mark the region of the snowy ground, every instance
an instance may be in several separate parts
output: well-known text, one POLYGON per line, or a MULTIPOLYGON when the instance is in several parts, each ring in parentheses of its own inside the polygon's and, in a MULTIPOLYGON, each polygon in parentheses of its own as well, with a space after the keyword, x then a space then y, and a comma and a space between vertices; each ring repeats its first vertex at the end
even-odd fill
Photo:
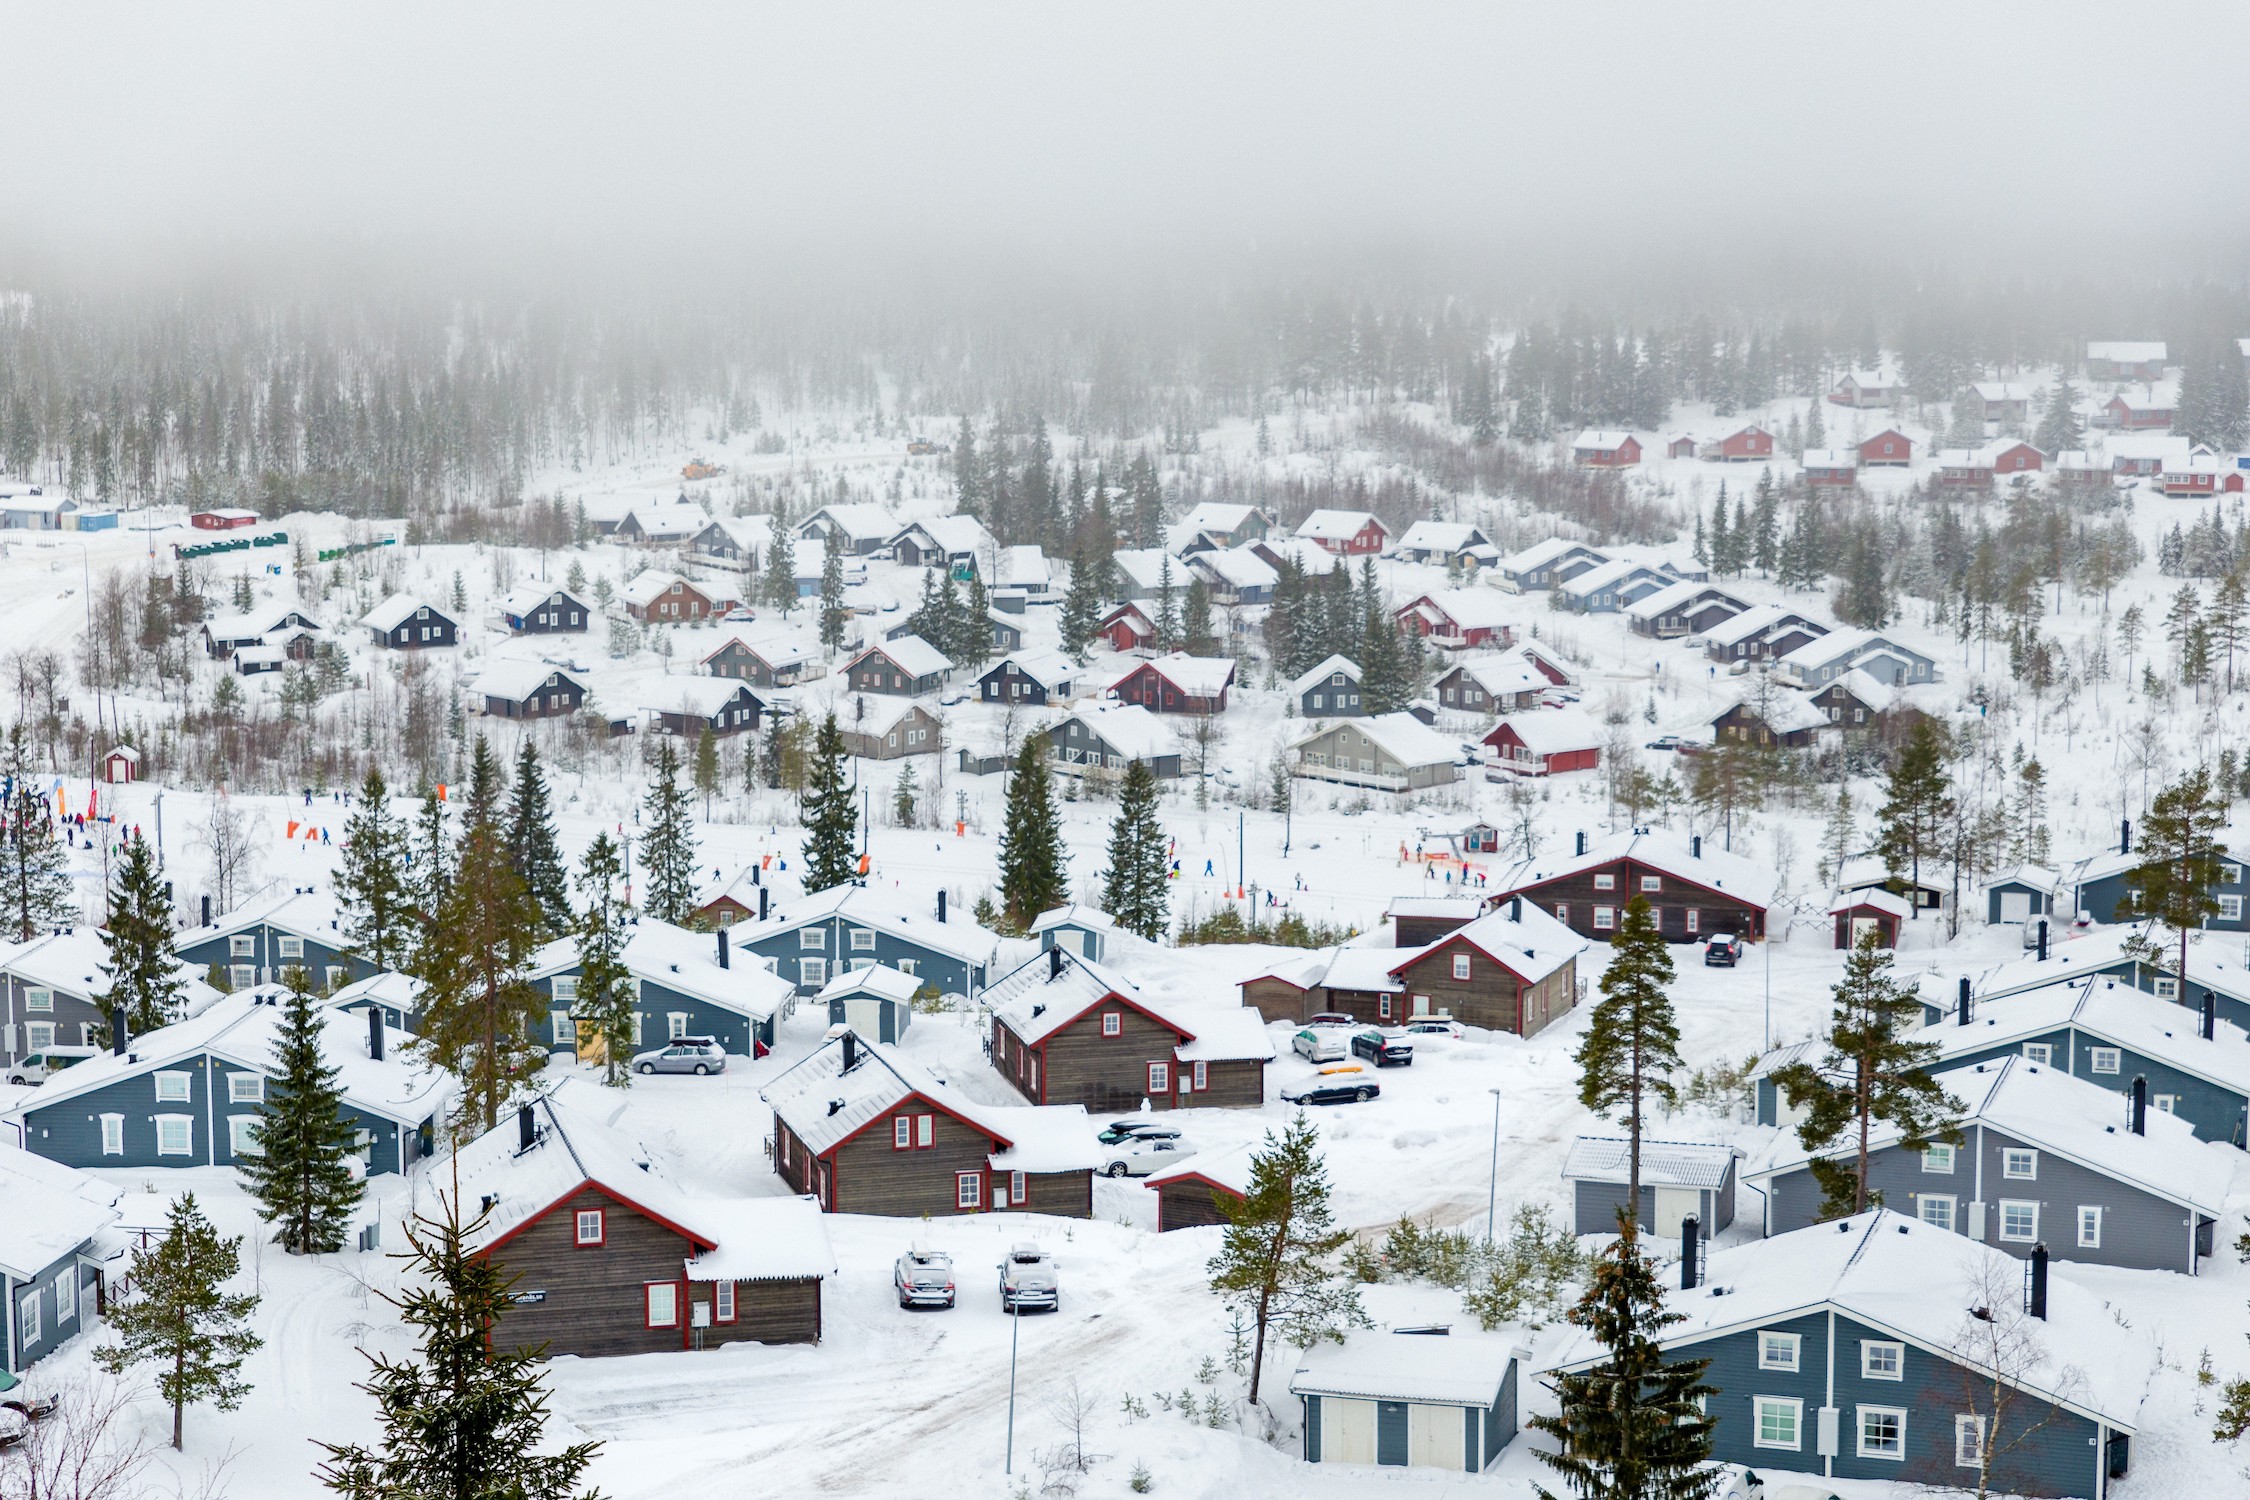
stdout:
MULTIPOLYGON (((1285 1426, 1275 1442, 1191 1423, 1157 1405, 1224 1348, 1224 1314, 1201 1277, 1217 1231, 1153 1234, 1153 1196, 1136 1184, 1099 1182, 1093 1223, 1036 1222, 1012 1215, 923 1223, 838 1218, 823 1345, 554 1363, 557 1426, 605 1441, 594 1479, 614 1497, 734 1493, 989 1497, 1016 1492, 1004 1474, 1010 1334, 1020 1333, 1017 1476, 1059 1438, 1053 1398, 1074 1380, 1097 1399, 1089 1446, 1104 1455, 1080 1493, 1119 1496, 1134 1462, 1146 1462, 1162 1495, 1528 1494, 1544 1473, 1521 1438, 1489 1477, 1316 1468, 1295 1461, 1284 1351, 1267 1391, 1285 1426), (978 1269, 1022 1236, 1045 1240, 1063 1262, 1064 1310, 1014 1326, 1000 1316, 978 1269), (902 1313, 888 1295, 890 1260, 916 1236, 954 1251, 965 1295, 952 1313, 902 1313), (1123 1416, 1128 1393, 1152 1408, 1145 1420, 1123 1416)), ((1596 1126, 1576 1105, 1570 1055, 1584 1026, 1582 1010, 1535 1038, 1423 1039, 1414 1068, 1384 1072, 1381 1100, 1319 1115, 1341 1218, 1374 1233, 1406 1214, 1481 1229, 1496 1159, 1499 1215, 1520 1201, 1562 1202, 1557 1174, 1570 1137, 1596 1126)), ((1226 787, 1252 787, 1298 724, 1254 673, 1227 717, 1211 803, 1176 789, 1163 808, 1182 863, 1174 910, 1209 909, 1242 884, 1281 892, 1309 916, 1374 930, 1392 898, 1434 888, 1399 849, 1499 809, 1500 790, 1477 779, 1405 807, 1301 781, 1293 818, 1229 806, 1226 787)), ((372 1431, 355 1348, 399 1350, 400 1334, 377 1293, 396 1273, 381 1255, 344 1254, 308 1265, 269 1250, 253 1258, 268 1346, 250 1362, 255 1392, 239 1413, 189 1412, 187 1472, 230 1454, 234 1494, 304 1494, 314 1438, 349 1441, 372 1431)), ((2120 1497, 2243 1493, 2242 1461, 2206 1438, 2215 1393, 2195 1380, 2206 1351, 2220 1378, 2250 1368, 2248 1276, 2229 1247, 2248 1203, 2238 1191, 2203 1278, 2070 1269, 2069 1276, 2131 1307, 2167 1354, 2120 1497)), ((1734 834, 1736 850, 1784 867, 1797 912, 1784 937, 1735 970, 1706 970, 1684 949, 1676 995, 1689 1061, 1737 1060, 1818 1026, 1838 968, 1813 867, 1824 810, 1764 812, 1734 834)), ((2066 713, 1995 712, 1995 792, 2015 744, 2047 761, 2057 859, 2106 843, 2141 798, 2124 731, 2153 718, 2165 739, 2155 776, 2234 734, 2242 699, 2212 715, 2182 698, 2152 706, 2117 681, 2090 687, 2066 713)), ((812 1044, 819 1028, 802 1014, 786 1026, 776 1058, 718 1079, 637 1082, 623 1123, 664 1153, 693 1193, 778 1193, 761 1149, 770 1126, 757 1085, 812 1044)), ((1620 617, 1560 617, 1537 595, 1521 601, 1524 622, 1588 669, 1587 708, 1621 697, 1641 738, 1702 727, 1738 688, 1685 647, 1631 637, 1620 617)), ((892 827, 886 808, 897 765, 863 767, 876 811, 874 880, 923 901, 942 883, 963 909, 992 878, 1001 819, 1000 777, 964 777, 921 758, 915 774, 947 818, 945 831, 892 827), (964 792, 967 831, 949 826, 964 792)), ((68 644, 84 620, 86 582, 112 565, 135 569, 153 539, 131 531, 47 541, 9 538, 0 561, 0 648, 68 644)), ((540 576, 537 554, 435 546, 399 549, 320 611, 341 625, 396 585, 444 593, 459 572, 478 623, 509 584, 540 576)), ((237 796, 259 838, 258 882, 277 888, 329 879, 344 809, 327 796, 237 796)), ((791 455, 756 455, 703 444, 738 475, 806 466, 897 491, 901 519, 945 508, 943 480, 897 462, 895 445, 817 444, 791 455)), ((670 656, 611 663, 601 631, 541 649, 479 623, 439 670, 465 681, 487 661, 546 649, 594 662, 598 687, 684 671, 723 638, 715 629, 677 631, 670 656)), ((1230 1006, 1270 949, 1149 949, 1125 962, 1135 979, 1182 1005, 1230 1006)), ((186 910, 207 879, 194 837, 211 804, 201 793, 139 785, 103 797, 121 825, 161 831, 186 910)), ((700 832, 701 864, 725 873, 768 851, 795 861, 797 835, 779 798, 724 792, 700 832)), ((604 828, 631 831, 641 772, 624 759, 552 772, 567 855, 604 828)), ((1899 966, 1952 970, 2015 955, 2017 933, 1970 923, 1954 943, 1927 921, 1910 927, 1899 966)), ((973 1092, 1004 1098, 964 1024, 919 1021, 908 1045, 973 1092)), ((1601 783, 1584 776, 1554 781, 1540 819, 1547 848, 1606 825, 1601 783)), ((233 1232, 254 1224, 230 1173, 119 1174, 134 1189, 195 1188, 233 1232)), ((1980 680, 1980 647, 1929 630, 1911 602, 1901 634, 1936 657, 1957 702, 1980 680)), ((1200 1146, 1252 1141, 1284 1117, 1271 1103, 1261 1111, 1185 1111, 1179 1119, 1200 1146)), ((1095 889, 1112 807, 1066 804, 1075 885, 1095 889)), ((555 481, 586 493, 676 493, 677 461, 555 481)), ((1771 1132, 1691 1111, 1663 1125, 1664 1135, 1766 1149, 1771 1132)), ((1380 1315, 1455 1317, 1451 1293, 1384 1286, 1370 1297, 1380 1315)), ((2074 646, 2102 626, 2099 603, 2068 590, 2046 627, 2074 646)), ((2112 596, 2159 621, 2175 584, 2149 563, 2112 596)), ((1652 464, 1643 481, 1708 500, 1721 473, 1686 463, 1652 464)), ((2134 521, 2153 560, 2157 533, 2202 508, 2143 497, 2134 521)), ((1385 583, 1397 603, 1442 582, 1441 570, 1388 566, 1385 583)), ((913 594, 909 576, 879 566, 860 595, 870 608, 913 594)), ((640 563, 604 546, 579 560, 620 584, 640 563)), ((1000 733, 986 709, 954 707, 954 735, 1000 733)), ((382 1182, 392 1220, 428 1180, 382 1182)), ((1027 645, 1052 643, 1054 609, 1033 608, 1027 645)), ((1757 1195, 1744 1189, 1733 1238, 1755 1233, 1757 1195)), ((1279 1032, 1270 1089, 1299 1072, 1279 1032)), ((79 851, 90 906, 99 887, 98 850, 79 851)), ((474 722, 512 752, 518 727, 474 722)), ((1748 465, 1724 472, 1734 495, 1756 482, 1748 465)), ((1904 1495, 1899 1487, 1837 1485, 1844 1495, 1904 1495)), ((1843 442, 1853 418, 1830 411, 1830 442, 1843 442)), ((1877 789, 1854 786, 1865 832, 1877 789)), ((322 542, 348 534, 341 523, 309 521, 322 542)), ((83 1343, 57 1360, 63 1372, 85 1360, 83 1343)), ((1749 579, 1753 599, 1786 597, 1749 579)))

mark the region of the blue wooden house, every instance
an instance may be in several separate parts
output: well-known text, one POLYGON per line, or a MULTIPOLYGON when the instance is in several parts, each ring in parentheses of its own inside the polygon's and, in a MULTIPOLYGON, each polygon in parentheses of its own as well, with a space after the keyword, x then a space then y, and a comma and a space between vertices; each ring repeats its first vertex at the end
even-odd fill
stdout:
POLYGON ((1361 692, 1362 672, 1357 665, 1343 655, 1333 655, 1292 680, 1287 690, 1302 715, 1309 719, 1357 717, 1364 715, 1361 692))
POLYGON ((387 971, 345 986, 328 997, 330 1007, 364 1016, 370 1010, 379 1011, 387 1028, 418 1036, 422 1022, 420 982, 405 974, 387 971))
MULTIPOLYGON (((1727 1145, 1645 1140, 1640 1145, 1638 1223, 1664 1239, 1678 1240, 1685 1220, 1694 1217, 1703 1240, 1731 1226, 1734 1220, 1737 1152, 1727 1145)), ((1580 1136, 1573 1143, 1562 1172, 1573 1205, 1573 1232, 1580 1235, 1611 1235, 1617 1232, 1617 1212, 1627 1204, 1630 1182, 1629 1141, 1624 1137, 1580 1136)))
MULTIPOLYGON (((2149 1108, 2145 1097, 2120 1112, 2116 1094, 2018 1054, 1948 1069, 1934 1075, 1959 1106, 1952 1120, 1962 1139, 1909 1151, 1895 1126, 1879 1122, 1870 1137, 1870 1184, 1886 1204, 1934 1228, 1947 1229, 2021 1258, 2043 1243, 2057 1259, 2197 1274, 2200 1259, 2213 1253, 2213 1232, 2240 1158, 2197 1140, 2187 1121, 2149 1108)), ((1770 1236, 1820 1223, 1823 1191, 1812 1174, 1813 1157, 1790 1136, 1781 1141, 1776 1156, 1746 1177, 1764 1195, 1764 1232, 1770 1236)))
MULTIPOLYGON (((1952 1490, 1986 1473, 1993 1493, 2100 1500, 2125 1472, 2155 1354, 2144 1335, 2120 1325, 2110 1300, 2016 1259, 1905 1216, 1881 1209, 1711 1254, 1706 1271, 1689 1262, 1666 1307, 1683 1318, 1662 1332, 1666 1357, 1706 1359, 1714 1459, 1769 1475, 1776 1471, 1952 1490)), ((1581 1332, 1560 1348, 1553 1369, 1580 1372, 1600 1362, 1605 1352, 1581 1332)))
POLYGON ((815 995, 841 970, 882 965, 896 969, 943 993, 973 997, 984 986, 995 957, 998 939, 970 922, 946 919, 941 905, 936 916, 925 915, 892 898, 850 883, 817 893, 776 900, 767 920, 738 922, 732 929, 737 945, 771 962, 774 972, 793 983, 800 994, 815 995))
MULTIPOLYGON (((25 942, 0 946, 0 1062, 12 1065, 32 1056, 45 1057, 50 1068, 98 1054, 108 1031, 107 998, 110 986, 106 946, 97 930, 83 926, 42 934, 25 942)), ((183 966, 179 974, 191 1009, 213 997, 200 975, 183 966)))
MULTIPOLYGON (((797 990, 754 954, 737 951, 729 932, 741 933, 742 926, 703 933, 644 916, 631 927, 619 958, 636 985, 633 1045, 653 1048, 672 1038, 708 1035, 731 1055, 760 1057, 774 1044, 776 1019, 792 1004, 797 990)), ((534 959, 529 982, 548 999, 549 1042, 553 1049, 594 1055, 601 1044, 578 1010, 579 957, 575 938, 547 944, 534 959)))
POLYGON ((1300 1354, 1288 1388, 1302 1403, 1303 1458, 1312 1464, 1350 1463, 1482 1474, 1516 1433, 1520 1350, 1512 1337, 1431 1327, 1351 1332, 1339 1342, 1321 1342, 1300 1354))
POLYGON ((845 970, 835 976, 816 998, 825 1008, 830 1026, 846 1025, 865 1038, 888 1044, 900 1042, 912 1021, 912 1000, 921 988, 921 980, 886 966, 878 965, 870 968, 845 970))
POLYGON ((78 1334, 95 1326, 103 1303, 96 1239, 115 1222, 118 1188, 8 1144, 0 1147, 0 1246, 0 1308, 5 1310, 5 1339, 0 1341, 0 1371, 16 1376, 78 1334))
POLYGON ((2023 924, 2035 918, 2055 916, 2057 892, 2062 888, 2062 878, 2057 872, 2026 863, 1997 875, 1982 887, 1988 924, 2023 924))
MULTIPOLYGON (((256 1138, 283 1014, 278 987, 262 987, 222 998, 192 1018, 150 1032, 76 1065, 29 1096, 7 1117, 19 1124, 25 1149, 73 1167, 158 1168, 229 1165, 257 1151, 256 1138)), ((357 1132, 359 1153, 370 1175, 402 1171, 431 1150, 455 1085, 449 1075, 405 1058, 405 1033, 375 1029, 358 1015, 331 1011, 322 1038, 324 1058, 339 1069, 347 1119, 357 1132)))
MULTIPOLYGON (((2187 948, 2187 972, 2184 984, 2177 972, 2179 950, 2175 942, 2157 934, 2160 963, 2152 966, 2126 946, 2135 935, 2130 928, 2070 929, 2055 927, 2045 960, 2028 951, 2025 956, 1967 976, 1973 1005, 2045 989, 2066 980, 2098 976, 2120 980, 2161 999, 2200 1014, 2208 1005, 2221 1020, 2250 1030, 2250 967, 2231 943, 2223 944, 2192 936, 2187 948)), ((1924 1021, 1935 1021, 1958 1009, 1958 979, 1950 989, 1923 981, 1924 1021)))
POLYGON ((200 927, 182 932, 174 950, 200 973, 215 972, 228 991, 280 982, 289 968, 302 967, 315 987, 329 990, 376 974, 375 966, 346 952, 349 940, 341 927, 341 912, 331 896, 308 888, 300 888, 244 905, 200 927))
MULTIPOLYGON (((2073 907, 2065 915, 2082 914, 2099 924, 2139 921, 2138 903, 2129 883, 2130 874, 2148 862, 2148 854, 2131 850, 2130 825, 2124 826, 2117 849, 2089 856, 2065 868, 2060 884, 2073 907)), ((2205 930, 2250 932, 2250 917, 2245 916, 2245 899, 2250 893, 2243 863, 2233 860, 2222 843, 2219 881, 2213 889, 2220 910, 2203 923, 2205 930)))
POLYGON ((1109 963, 1113 940, 1124 935, 1123 930, 1108 914, 1084 905, 1073 904, 1041 914, 1032 925, 1032 935, 1040 942, 1041 951, 1059 946, 1094 963, 1109 963))

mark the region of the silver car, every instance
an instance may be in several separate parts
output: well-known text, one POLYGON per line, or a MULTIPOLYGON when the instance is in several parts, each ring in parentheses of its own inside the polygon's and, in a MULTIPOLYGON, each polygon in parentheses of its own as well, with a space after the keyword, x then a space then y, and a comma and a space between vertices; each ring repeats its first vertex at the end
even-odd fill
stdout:
POLYGON ((998 1268, 1001 1309, 1004 1313, 1016 1313, 1026 1308, 1059 1309, 1059 1277, 1055 1261, 1038 1244, 1026 1242, 1014 1245, 998 1268))
POLYGON ((726 1068, 726 1054, 713 1038, 678 1038, 659 1049, 638 1054, 633 1059, 633 1071, 640 1074, 670 1073, 704 1075, 723 1072, 726 1068))
POLYGON ((1106 1146, 1103 1173, 1110 1178, 1142 1177, 1169 1166, 1193 1154, 1196 1149, 1182 1137, 1175 1133, 1130 1136, 1123 1140, 1106 1146))

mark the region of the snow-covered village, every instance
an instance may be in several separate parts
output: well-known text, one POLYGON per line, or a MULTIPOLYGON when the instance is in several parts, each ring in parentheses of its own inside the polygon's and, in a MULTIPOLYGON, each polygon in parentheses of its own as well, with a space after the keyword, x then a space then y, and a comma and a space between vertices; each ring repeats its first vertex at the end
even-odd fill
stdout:
MULTIPOLYGON (((1844 140, 1826 87, 1746 104, 1696 83, 1722 9, 1668 20, 1591 93, 1533 73, 1588 63, 1580 20, 1518 8, 1087 18, 974 6, 948 34, 897 8, 878 39, 829 18, 719 7, 634 28, 571 11, 521 60, 492 17, 168 17, 128 36, 22 14, 59 68, 18 98, 0 296, 0 1500, 825 1495, 981 1500, 1495 1495, 1503 1500, 2155 1500, 2250 1491, 2250 333, 2244 140, 2206 89, 2186 156, 2153 166, 2146 129, 2095 132, 2057 76, 1973 68, 2036 13, 1752 8, 1762 72, 1913 70, 1881 149, 1844 140), (1849 199, 1898 218, 1880 251, 1821 230, 1783 253, 1704 201, 1794 173, 1808 225, 1849 199), (1975 138, 2041 208, 1987 234, 1940 234, 1975 138), (1652 184, 1642 208, 1534 234, 1502 205, 1588 188, 1598 159, 1652 184), (2100 227, 2102 194, 2136 177, 2151 197, 2228 205, 2177 244, 2100 227), (699 57, 748 69, 721 91, 605 98, 607 80, 699 57), (1387 158, 1319 83, 1350 79, 1400 112, 1387 158), (1902 15, 1983 39, 1939 61, 1871 38, 1902 15), (1121 106, 1156 49, 1178 65, 1161 130, 1121 106), (1524 93, 1485 99, 1476 59, 1506 51, 1524 93), (1085 221, 1082 173, 1108 174, 1120 212, 1085 221), (1089 94, 1023 78, 1068 55, 1089 94)), ((2240 15, 2105 16, 2115 55, 2041 56, 2090 90, 2242 32, 2240 15)))

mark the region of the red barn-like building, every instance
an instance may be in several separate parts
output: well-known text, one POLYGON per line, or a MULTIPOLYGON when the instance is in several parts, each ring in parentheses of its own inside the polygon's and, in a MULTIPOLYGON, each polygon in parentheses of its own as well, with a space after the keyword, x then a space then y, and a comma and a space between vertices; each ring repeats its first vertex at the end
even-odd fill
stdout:
POLYGON ((1754 462, 1772 459, 1774 451, 1773 435, 1752 423, 1713 442, 1700 445, 1697 457, 1710 461, 1727 462, 1754 462))
POLYGON ((1637 439, 1627 432, 1611 430, 1587 430, 1579 434, 1573 445, 1573 460, 1582 467, 1615 469, 1635 466, 1641 461, 1642 451, 1637 439))
POLYGON ((255 511, 236 509, 214 509, 194 512, 190 517, 190 525, 197 529, 220 531, 254 527, 260 519, 255 511))
POLYGON ((1224 712, 1235 675, 1235 661, 1230 658, 1199 658, 1176 652, 1139 664, 1114 682, 1110 690, 1119 702, 1139 705, 1155 713, 1207 715, 1224 712))
POLYGON ((1097 633, 1114 651, 1127 652, 1154 649, 1157 638, 1157 627, 1150 610, 1135 602, 1128 602, 1117 606, 1106 615, 1097 627, 1097 633))
POLYGON ((1895 429, 1886 429, 1860 443, 1857 450, 1859 463, 1864 466, 1904 466, 1911 463, 1913 455, 1913 441, 1895 429))

